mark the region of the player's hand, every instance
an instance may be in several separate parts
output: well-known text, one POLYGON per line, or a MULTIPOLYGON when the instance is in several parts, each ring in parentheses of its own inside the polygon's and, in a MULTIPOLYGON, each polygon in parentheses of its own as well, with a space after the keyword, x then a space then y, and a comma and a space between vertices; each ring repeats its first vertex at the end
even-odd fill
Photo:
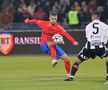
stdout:
POLYGON ((24 22, 27 23, 28 23, 29 18, 27 18, 27 20, 26 18, 24 22))
POLYGON ((76 40, 75 42, 74 40, 73 45, 77 46, 79 44, 76 40))

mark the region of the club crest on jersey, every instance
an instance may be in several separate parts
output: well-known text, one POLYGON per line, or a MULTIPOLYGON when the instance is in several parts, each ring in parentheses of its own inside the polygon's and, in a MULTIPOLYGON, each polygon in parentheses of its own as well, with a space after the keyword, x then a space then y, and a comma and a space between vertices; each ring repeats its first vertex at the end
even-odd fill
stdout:
POLYGON ((0 34, 0 50, 3 54, 7 55, 13 48, 14 44, 13 35, 11 34, 0 34))

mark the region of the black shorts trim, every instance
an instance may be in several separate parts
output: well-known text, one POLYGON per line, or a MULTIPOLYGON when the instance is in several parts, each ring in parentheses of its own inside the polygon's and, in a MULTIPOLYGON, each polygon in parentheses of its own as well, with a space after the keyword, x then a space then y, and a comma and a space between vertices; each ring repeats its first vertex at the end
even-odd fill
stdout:
POLYGON ((90 58, 95 59, 97 55, 98 56, 101 58, 106 57, 108 56, 108 49, 105 47, 101 48, 97 47, 96 49, 86 49, 84 46, 83 49, 79 52, 78 57, 81 61, 88 60, 90 58))

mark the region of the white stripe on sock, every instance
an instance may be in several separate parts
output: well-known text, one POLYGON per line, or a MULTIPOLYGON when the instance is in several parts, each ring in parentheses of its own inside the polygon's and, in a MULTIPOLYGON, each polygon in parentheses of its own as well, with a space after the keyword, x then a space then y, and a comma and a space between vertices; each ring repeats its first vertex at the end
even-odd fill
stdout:
POLYGON ((70 77, 74 78, 75 77, 71 75, 70 77))

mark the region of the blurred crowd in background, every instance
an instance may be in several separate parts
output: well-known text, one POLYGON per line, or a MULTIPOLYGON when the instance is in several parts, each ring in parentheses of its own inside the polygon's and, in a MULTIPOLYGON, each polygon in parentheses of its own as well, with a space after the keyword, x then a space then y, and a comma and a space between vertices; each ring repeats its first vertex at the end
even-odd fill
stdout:
POLYGON ((56 10, 54 11, 58 12, 58 22, 67 28, 73 28, 84 27, 82 26, 86 24, 84 23, 87 23, 91 21, 90 16, 93 11, 99 11, 101 15, 101 21, 108 23, 108 0, 0 0, 0 24, 3 24, 7 25, 11 23, 23 23, 26 18, 32 19, 47 20, 48 20, 48 17, 51 10, 56 10))

